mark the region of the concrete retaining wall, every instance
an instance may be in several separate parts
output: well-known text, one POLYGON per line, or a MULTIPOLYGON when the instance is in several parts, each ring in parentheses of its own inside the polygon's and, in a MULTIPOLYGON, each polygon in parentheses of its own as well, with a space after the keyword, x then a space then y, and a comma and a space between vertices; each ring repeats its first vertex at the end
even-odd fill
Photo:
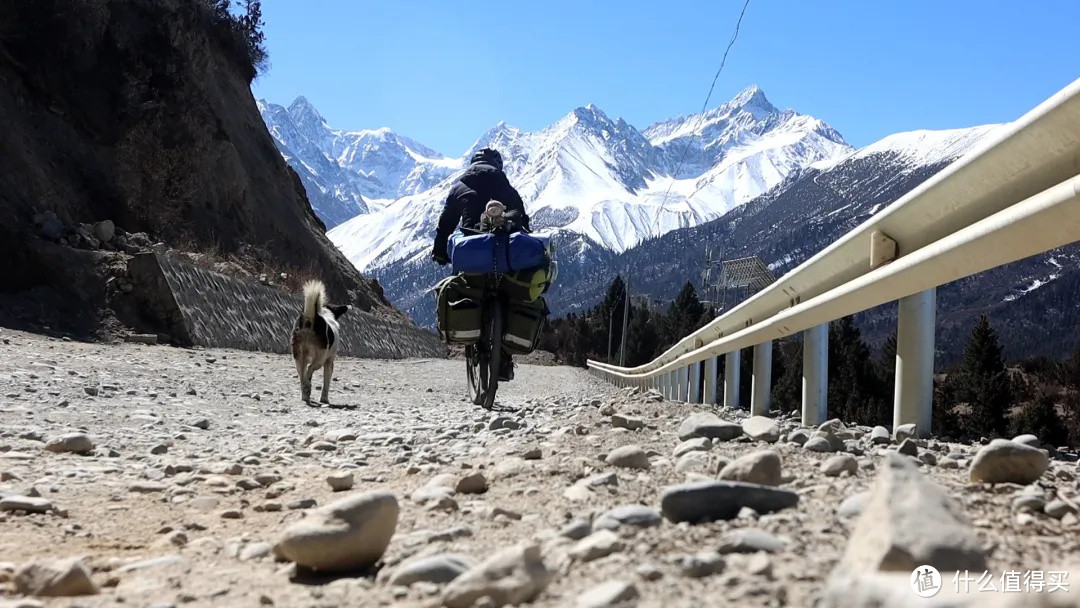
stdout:
MULTIPOLYGON (((165 326, 173 340, 182 344, 281 353, 289 353, 292 327, 302 307, 302 297, 257 283, 241 280, 192 265, 167 254, 148 253, 137 255, 129 264, 129 269, 145 309, 165 326)), ((383 319, 354 308, 340 320, 342 329, 340 354, 368 358, 445 357, 447 350, 435 334, 404 322, 383 319)))

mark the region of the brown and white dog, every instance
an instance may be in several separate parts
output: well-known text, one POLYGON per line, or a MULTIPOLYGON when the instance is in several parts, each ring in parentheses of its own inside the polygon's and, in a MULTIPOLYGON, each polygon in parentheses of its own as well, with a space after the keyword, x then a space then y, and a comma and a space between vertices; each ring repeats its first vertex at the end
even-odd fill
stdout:
POLYGON ((301 382, 301 392, 303 401, 310 404, 312 374, 320 368, 324 369, 320 403, 329 403, 328 391, 333 372, 340 328, 337 320, 353 307, 349 305, 331 305, 328 301, 323 282, 316 280, 306 282, 303 289, 304 307, 295 324, 292 336, 292 353, 301 382))

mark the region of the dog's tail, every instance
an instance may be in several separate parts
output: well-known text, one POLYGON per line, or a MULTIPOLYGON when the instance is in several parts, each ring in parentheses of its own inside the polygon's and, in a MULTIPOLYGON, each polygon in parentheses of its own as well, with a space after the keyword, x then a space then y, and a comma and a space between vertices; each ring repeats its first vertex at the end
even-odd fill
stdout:
POLYGON ((324 284, 318 280, 312 280, 305 283, 303 289, 304 301, 303 318, 306 325, 313 323, 315 317, 327 302, 327 298, 324 284))

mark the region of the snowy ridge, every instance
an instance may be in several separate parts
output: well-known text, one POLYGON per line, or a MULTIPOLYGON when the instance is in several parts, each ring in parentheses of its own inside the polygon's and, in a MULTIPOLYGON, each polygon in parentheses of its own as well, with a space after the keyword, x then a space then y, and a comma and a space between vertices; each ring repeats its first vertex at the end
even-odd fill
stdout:
POLYGON ((401 197, 421 192, 437 184, 461 166, 461 160, 449 158, 409 138, 397 134, 387 128, 353 131, 333 129, 306 98, 300 96, 287 108, 261 100, 257 102, 261 115, 283 156, 300 176, 317 214, 331 227, 358 215, 376 210, 401 197))
POLYGON ((792 172, 816 162, 835 161, 853 151, 836 131, 818 119, 774 108, 755 85, 713 111, 655 124, 643 133, 621 119, 612 119, 594 105, 578 108, 545 129, 529 133, 501 122, 480 137, 456 163, 436 158, 423 166, 448 170, 440 183, 423 182, 402 192, 402 198, 349 220, 328 235, 362 271, 413 258, 430 247, 438 214, 453 178, 475 150, 490 145, 503 153, 506 172, 539 225, 579 236, 611 251, 622 252, 645 239, 713 220, 778 185, 792 172), (674 176, 677 158, 686 149, 688 157, 674 176))

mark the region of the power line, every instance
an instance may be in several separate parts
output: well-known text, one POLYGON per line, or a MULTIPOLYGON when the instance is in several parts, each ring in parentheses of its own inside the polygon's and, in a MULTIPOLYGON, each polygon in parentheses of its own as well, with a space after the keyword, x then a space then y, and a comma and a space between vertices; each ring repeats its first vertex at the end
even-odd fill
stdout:
POLYGON ((740 13, 731 38, 723 54, 720 65, 713 79, 699 115, 699 122, 691 132, 691 137, 688 138, 674 170, 672 174, 672 179, 668 186, 657 212, 650 233, 656 230, 660 216, 665 206, 671 190, 692 143, 692 136, 704 119, 706 111, 717 81, 725 65, 729 53, 739 33, 742 21, 750 1, 746 0, 740 13))

